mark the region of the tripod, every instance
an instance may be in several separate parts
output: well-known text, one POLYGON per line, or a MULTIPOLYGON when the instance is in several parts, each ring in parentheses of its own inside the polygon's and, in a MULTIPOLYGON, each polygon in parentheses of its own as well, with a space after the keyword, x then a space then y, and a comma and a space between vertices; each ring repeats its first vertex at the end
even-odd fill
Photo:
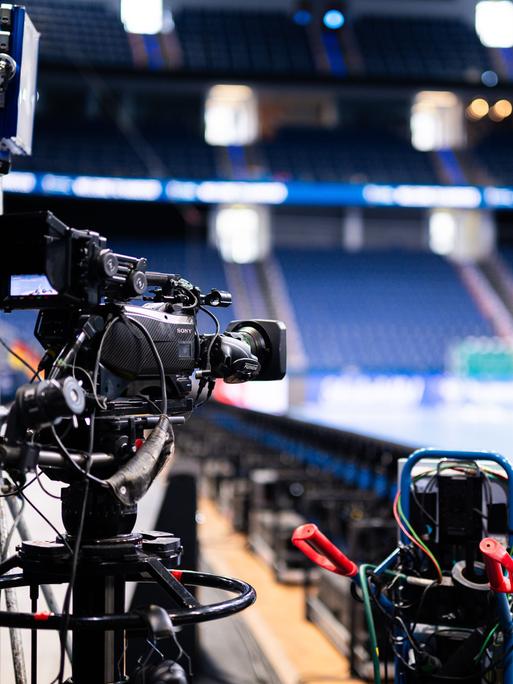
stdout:
MULTIPOLYGON (((74 634, 71 658, 72 674, 69 684, 111 684, 130 681, 126 672, 127 641, 132 636, 146 635, 152 640, 173 637, 173 627, 228 617, 250 606, 257 598, 254 589, 243 581, 209 574, 178 569, 182 548, 180 539, 166 532, 132 533, 137 507, 121 505, 109 498, 105 491, 92 489, 88 498, 83 542, 80 547, 73 591, 73 613, 69 615, 38 611, 40 586, 69 582, 73 559, 66 542, 72 547, 76 530, 76 509, 82 483, 73 483, 65 492, 62 499, 64 524, 68 532, 66 539, 49 542, 23 541, 16 554, 0 563, 0 589, 29 587, 31 600, 31 613, 0 611, 0 627, 11 627, 32 630, 31 652, 32 670, 31 684, 37 684, 38 630, 58 630, 64 639, 68 630, 74 634), (168 611, 153 605, 141 611, 125 612, 126 585, 128 581, 155 582, 163 589, 176 607, 168 611), (232 599, 202 606, 186 586, 216 588, 237 594, 232 599)), ((41 465, 50 457, 40 454, 41 465)), ((50 458, 55 465, 56 453, 50 458)))

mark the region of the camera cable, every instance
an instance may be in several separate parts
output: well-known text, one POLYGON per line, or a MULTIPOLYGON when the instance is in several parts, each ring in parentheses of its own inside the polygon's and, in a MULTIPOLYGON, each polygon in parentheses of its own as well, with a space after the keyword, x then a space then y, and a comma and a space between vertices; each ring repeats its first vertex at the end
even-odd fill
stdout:
POLYGON ((129 324, 135 325, 144 335, 156 360, 159 370, 162 394, 162 415, 167 415, 168 404, 165 372, 162 360, 154 341, 146 328, 138 321, 127 317, 129 324))
POLYGON ((37 377, 39 381, 41 381, 41 377, 38 370, 34 369, 32 365, 27 362, 21 355, 16 352, 0 337, 0 345, 9 353, 13 356, 29 370, 33 373, 33 378, 37 377))
MULTIPOLYGON (((51 683, 63 684, 67 634, 70 616, 70 605, 72 593, 75 582, 78 567, 78 563, 87 507, 89 491, 89 479, 86 479, 80 519, 74 547, 72 554, 72 567, 70 579, 65 595, 62 612, 63 616, 63 626, 59 636, 61 645, 60 652, 59 671, 57 676, 51 683)), ((90 430, 88 456, 84 473, 88 475, 92 464, 91 456, 93 452, 94 440, 94 426, 95 410, 90 417, 90 430)))

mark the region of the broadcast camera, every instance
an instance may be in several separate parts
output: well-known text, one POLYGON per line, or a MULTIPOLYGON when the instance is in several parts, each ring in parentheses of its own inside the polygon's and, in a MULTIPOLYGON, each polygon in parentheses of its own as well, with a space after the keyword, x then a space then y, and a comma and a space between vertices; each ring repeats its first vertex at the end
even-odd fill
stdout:
MULTIPOLYGON (((230 383, 284 378, 286 359, 284 324, 273 320, 233 321, 222 334, 216 318, 207 308, 230 306, 231 294, 215 289, 206 294, 179 275, 148 272, 146 259, 117 254, 107 247, 106 239, 93 231, 71 229, 48 212, 0 216, 0 230, 13 237, 9 255, 0 268, 0 307, 4 310, 39 308, 35 336, 46 350, 37 372, 46 374, 44 381, 19 387, 0 448, 0 463, 19 474, 34 469, 47 438, 55 447, 55 421, 72 424, 66 448, 84 450, 83 434, 91 429, 84 423, 94 413, 96 425, 93 448, 114 456, 111 465, 92 465, 92 472, 130 469, 130 493, 122 489, 126 482, 113 491, 122 503, 133 504, 149 486, 147 463, 141 463, 134 446, 146 429, 176 421, 193 410, 202 391, 208 388, 208 397, 217 378, 230 383), (200 311, 206 312, 216 323, 216 333, 198 334, 197 317, 200 311), (192 374, 199 382, 196 400, 192 394, 192 374), (134 460, 140 463, 145 473, 134 474, 134 460), (141 305, 128 304, 135 298, 145 302, 141 305)), ((64 481, 81 480, 80 473, 69 469, 51 473, 64 481)))
MULTIPOLYGON (((0 471, 7 472, 12 496, 21 494, 29 473, 35 471, 68 484, 61 492, 63 523, 68 535, 60 535, 55 542, 23 542, 14 556, 0 563, 0 588, 47 585, 56 582, 69 583, 62 614, 48 613, 43 624, 34 602, 32 614, 0 612, 0 626, 58 629, 61 635, 61 661, 59 682, 63 681, 65 634, 74 630, 72 659, 73 684, 127 681, 125 667, 126 634, 150 632, 151 640, 172 635, 175 625, 214 619, 236 613, 255 601, 254 589, 242 581, 176 569, 181 557, 181 541, 169 532, 133 533, 139 501, 174 452, 173 425, 182 423, 193 410, 211 396, 217 378, 229 383, 283 379, 286 363, 285 326, 277 321, 257 320, 233 321, 223 333, 211 308, 230 306, 231 294, 215 289, 206 294, 179 275, 148 271, 146 258, 117 254, 107 247, 106 239, 93 231, 71 229, 48 212, 0 216, 0 230, 11 238, 9 255, 0 266, 0 310, 39 309, 35 334, 45 351, 31 381, 18 389, 13 403, 0 423, 0 471), (126 580, 156 581, 177 607, 170 612, 154 605, 136 614, 124 612, 126 580), (207 606, 201 605, 183 584, 215 587, 238 593, 235 598, 207 606), (215 333, 200 334, 197 318, 202 311, 215 323, 215 333), (72 592, 73 614, 69 611, 72 592)), ((136 683, 147 670, 142 667, 134 675, 136 683)))

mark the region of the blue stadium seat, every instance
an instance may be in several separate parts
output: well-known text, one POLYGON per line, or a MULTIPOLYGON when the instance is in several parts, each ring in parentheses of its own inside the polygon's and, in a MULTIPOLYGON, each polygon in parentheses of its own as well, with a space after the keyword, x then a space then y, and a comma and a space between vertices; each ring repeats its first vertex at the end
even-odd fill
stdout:
POLYGON ((501 185, 513 185, 513 137, 510 125, 506 128, 495 132, 484 139, 478 144, 474 150, 476 156, 483 166, 490 174, 496 184, 501 185))
MULTIPOLYGON (((94 121, 77 123, 56 120, 39 124, 36 129, 33 156, 29 158, 15 158, 14 170, 28 170, 75 175, 90 175, 130 177, 163 176, 188 179, 205 179, 226 178, 228 174, 221 162, 223 153, 218 148, 207 145, 199 135, 162 127, 142 129, 140 138, 134 141, 114 126, 94 121)), ((362 129, 329 130, 308 128, 291 128, 282 130, 274 140, 260 143, 252 147, 251 154, 259 160, 258 176, 247 164, 234 170, 233 177, 238 180, 268 179, 360 183, 404 183, 435 184, 440 182, 428 154, 414 150, 407 141, 385 132, 362 129)))
POLYGON ((409 142, 385 131, 380 131, 366 128, 333 130, 299 127, 282 129, 275 139, 261 145, 263 156, 273 177, 310 181, 370 182, 396 183, 409 182, 432 184, 440 182, 428 155, 415 150, 409 142))
POLYGON ((70 2, 64 3, 51 0, 27 0, 22 4, 26 5, 36 27, 41 33, 41 57, 43 61, 54 63, 67 63, 74 66, 100 66, 133 68, 133 61, 127 35, 117 13, 107 7, 96 3, 70 2))
POLYGON ((214 149, 208 145, 198 136, 166 132, 165 128, 142 132, 142 138, 132 141, 129 134, 124 134, 113 124, 99 123, 95 121, 76 123, 57 121, 47 122, 36 127, 33 156, 25 158, 17 157, 14 162, 14 169, 75 175, 138 177, 157 176, 195 179, 215 178, 217 174, 214 149), (154 168, 156 159, 159 167, 154 168))
POLYGON ((297 74, 307 75, 314 73, 314 66, 305 29, 293 23, 286 13, 278 11, 266 11, 225 9, 189 8, 185 7, 176 13, 175 20, 176 30, 183 52, 185 69, 193 71, 243 72, 252 73, 292 75, 297 74))
POLYGON ((491 69, 489 55, 470 26, 455 18, 379 16, 368 15, 357 18, 354 23, 354 30, 364 62, 367 75, 378 77, 414 78, 427 77, 437 80, 464 80, 476 82, 484 70, 491 69))
POLYGON ((440 257, 424 252, 392 251, 365 251, 356 254, 330 250, 301 250, 279 249, 277 254, 285 276, 303 338, 311 371, 336 372, 351 369, 372 373, 438 373, 443 371, 448 350, 452 343, 467 336, 480 336, 493 334, 490 326, 481 316, 451 265, 440 257))

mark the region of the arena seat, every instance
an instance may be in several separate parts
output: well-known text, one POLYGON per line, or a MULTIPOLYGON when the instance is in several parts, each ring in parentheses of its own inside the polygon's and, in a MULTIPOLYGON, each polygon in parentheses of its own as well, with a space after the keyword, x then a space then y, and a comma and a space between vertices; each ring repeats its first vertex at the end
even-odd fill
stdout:
POLYGON ((511 130, 509 127, 507 130, 495 132, 481 140, 474 150, 475 154, 485 169, 489 172, 495 183, 499 185, 513 185, 513 144, 511 136, 511 130))
POLYGON ((366 15, 357 18, 354 23, 354 30, 368 75, 379 77, 412 78, 426 77, 438 80, 451 80, 478 81, 482 72, 491 68, 489 55, 472 28, 456 18, 412 17, 366 15))
POLYGON ((282 266, 312 371, 333 372, 354 368, 368 373, 438 373, 443 371, 448 350, 452 343, 466 336, 492 335, 491 327, 481 316, 451 265, 442 258, 425 252, 394 251, 365 251, 357 253, 329 250, 301 250, 279 249, 277 255, 282 266))
POLYGON ((60 3, 53 0, 27 0, 23 4, 27 6, 35 26, 41 33, 41 60, 52 63, 68 63, 75 66, 84 66, 133 67, 133 62, 127 35, 120 20, 119 14, 98 3, 74 2, 60 3))
POLYGON ((312 181, 366 182, 368 181, 390 183, 412 182, 431 184, 440 182, 428 154, 417 151, 405 140, 391 133, 365 128, 350 128, 335 130, 301 127, 281 129, 275 139, 261 144, 263 156, 273 177, 312 181))
POLYGON ((177 32, 183 52, 185 70, 261 73, 266 74, 311 74, 315 71, 305 29, 293 23, 285 12, 275 11, 250 11, 229 9, 185 8, 176 13, 175 22, 177 32))

